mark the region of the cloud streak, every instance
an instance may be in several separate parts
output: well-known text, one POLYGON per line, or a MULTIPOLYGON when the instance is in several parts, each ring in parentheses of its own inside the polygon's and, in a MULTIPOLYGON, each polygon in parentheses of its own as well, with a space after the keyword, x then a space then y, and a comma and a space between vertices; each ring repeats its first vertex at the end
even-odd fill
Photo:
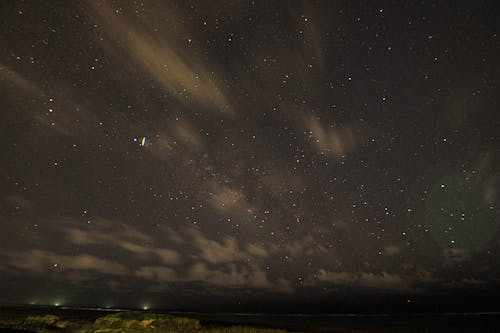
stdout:
POLYGON ((128 270, 124 265, 104 259, 88 254, 66 255, 59 254, 54 252, 35 249, 24 251, 2 251, 0 253, 6 266, 17 269, 41 273, 46 272, 51 268, 54 270, 58 269, 80 271, 87 271, 120 276, 128 274, 128 270))
POLYGON ((121 59, 124 53, 134 65, 141 69, 182 104, 192 105, 193 101, 201 106, 209 106, 210 111, 231 113, 232 109, 228 100, 225 96, 220 81, 199 56, 191 56, 203 52, 199 50, 187 51, 187 47, 195 47, 192 38, 185 37, 184 42, 191 44, 187 46, 175 41, 175 36, 171 36, 172 26, 181 24, 182 20, 176 15, 172 9, 164 5, 157 4, 146 9, 148 20, 135 16, 111 6, 105 2, 87 1, 83 7, 88 17, 102 28, 107 37, 103 46, 112 54, 121 59), (163 21, 158 17, 157 12, 170 17, 170 22, 163 21), (153 28, 148 25, 147 21, 155 21, 162 26, 153 28))

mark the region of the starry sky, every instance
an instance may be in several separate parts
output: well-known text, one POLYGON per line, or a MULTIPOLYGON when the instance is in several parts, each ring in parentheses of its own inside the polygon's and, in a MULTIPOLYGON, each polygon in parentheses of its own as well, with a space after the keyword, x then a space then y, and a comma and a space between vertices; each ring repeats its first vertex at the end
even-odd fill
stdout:
POLYGON ((469 307, 487 308, 496 301, 487 297, 500 289, 499 185, 500 181, 499 107, 500 11, 495 1, 239 1, 1 1, 0 6, 0 139, 0 303, 151 307, 183 309, 248 309, 267 306, 270 310, 320 308, 330 312, 391 304, 394 308, 411 309, 436 304, 448 305, 467 298, 469 307))

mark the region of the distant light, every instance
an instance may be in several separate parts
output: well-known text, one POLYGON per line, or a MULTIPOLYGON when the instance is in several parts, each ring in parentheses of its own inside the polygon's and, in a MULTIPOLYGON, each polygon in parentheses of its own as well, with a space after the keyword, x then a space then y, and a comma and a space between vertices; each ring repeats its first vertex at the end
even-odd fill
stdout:
POLYGON ((146 139, 144 136, 141 141, 140 145, 144 147, 146 144, 146 139))
POLYGON ((61 303, 56 301, 56 303, 55 301, 53 305, 57 307, 58 307, 62 304, 61 303))
POLYGON ((142 309, 146 311, 150 309, 150 306, 148 305, 144 305, 143 304, 142 309))

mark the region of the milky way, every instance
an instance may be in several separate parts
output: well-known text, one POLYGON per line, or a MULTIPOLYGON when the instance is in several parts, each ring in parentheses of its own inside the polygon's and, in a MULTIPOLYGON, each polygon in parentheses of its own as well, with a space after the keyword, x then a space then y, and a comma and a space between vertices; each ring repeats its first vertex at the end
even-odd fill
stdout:
POLYGON ((0 41, 0 130, 3 148, 0 157, 0 302, 108 306, 140 306, 191 309, 204 302, 214 308, 258 303, 331 304, 366 298, 378 302, 391 298, 396 305, 410 306, 437 293, 451 295, 462 293, 490 293, 500 288, 499 187, 499 66, 498 8, 493 1, 455 2, 250 1, 155 2, 91 1, 78 3, 2 2, 0 41))

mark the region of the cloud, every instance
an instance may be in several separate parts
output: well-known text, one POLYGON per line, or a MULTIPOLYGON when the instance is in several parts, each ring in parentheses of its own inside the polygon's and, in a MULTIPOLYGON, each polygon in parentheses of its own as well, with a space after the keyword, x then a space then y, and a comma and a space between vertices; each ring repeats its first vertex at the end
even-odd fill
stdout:
MULTIPOLYGON (((317 65, 319 71, 324 71, 325 69, 326 62, 330 60, 325 55, 325 50, 322 39, 323 33, 320 24, 321 20, 319 19, 313 4, 312 2, 305 1, 300 4, 300 9, 296 10, 292 10, 293 6, 289 6, 291 16, 297 30, 303 31, 303 38, 304 42, 300 44, 301 46, 301 53, 304 59, 313 63, 315 68, 317 65)), ((333 20, 337 22, 341 20, 336 11, 331 11, 330 15, 338 16, 333 20)))
POLYGON ((44 84, 39 84, 40 80, 33 79, 29 80, 12 69, 0 64, 0 85, 8 88, 13 87, 16 92, 8 94, 9 97, 23 99, 27 96, 45 100, 50 96, 53 103, 44 110, 38 107, 26 109, 26 112, 32 116, 37 122, 43 125, 48 129, 62 135, 77 138, 84 132, 84 137, 96 135, 96 130, 100 121, 99 117, 87 108, 73 101, 67 87, 71 85, 52 83, 50 84, 54 86, 49 90, 53 92, 49 96, 40 89, 44 84))
POLYGON ((319 254, 328 252, 327 249, 320 245, 316 245, 315 239, 311 236, 305 236, 304 238, 294 241, 288 243, 284 246, 285 250, 290 256, 292 259, 294 258, 306 256, 311 256, 315 254, 319 254))
POLYGON ((235 209, 239 211, 245 211, 246 206, 245 203, 246 199, 244 194, 241 190, 235 189, 225 185, 220 184, 214 181, 206 182, 206 187, 210 190, 209 204, 216 209, 220 211, 234 211, 235 209))
POLYGON ((135 271, 134 275, 141 278, 158 283, 193 282, 201 282, 220 287, 251 289, 264 289, 271 290, 275 292, 288 293, 293 291, 288 281, 280 277, 275 281, 270 281, 265 271, 260 268, 255 264, 241 264, 231 263, 214 267, 203 262, 197 262, 192 264, 184 274, 180 274, 176 271, 168 267, 160 266, 144 266, 135 271))
POLYGON ((185 36, 189 33, 178 27, 183 20, 168 6, 159 4, 141 7, 147 14, 139 16, 116 9, 104 2, 88 1, 81 7, 90 19, 100 26, 107 37, 103 42, 103 47, 118 58, 122 59, 124 54, 137 67, 141 69, 154 80, 173 97, 183 104, 190 105, 195 101, 201 106, 208 106, 211 110, 231 113, 231 106, 223 92, 222 85, 212 69, 207 65, 199 55, 203 54, 203 50, 197 47, 198 43, 191 37, 188 47, 186 47, 186 37, 182 42, 176 39, 175 31, 185 36), (171 20, 164 20, 166 15, 171 20), (162 12, 162 18, 157 14, 162 12), (153 27, 151 22, 156 22, 153 27), (120 43, 115 43, 118 39, 120 43))
POLYGON ((272 282, 267 278, 267 273, 255 265, 237 267, 236 263, 227 265, 222 269, 210 269, 205 263, 196 263, 190 268, 188 280, 193 281, 203 281, 217 286, 245 288, 257 288, 273 290, 274 292, 288 293, 293 291, 288 282, 282 278, 272 282))
POLYGON ((11 194, 7 195, 4 195, 2 199, 10 206, 16 209, 32 209, 35 205, 33 202, 23 197, 16 194, 11 194))
POLYGON ((349 127, 338 128, 330 126, 327 130, 316 117, 311 116, 305 119, 305 125, 309 132, 309 136, 313 145, 319 152, 336 159, 341 157, 356 147, 356 141, 354 131, 349 127))
POLYGON ((368 273, 363 272, 359 277, 359 285, 363 287, 378 289, 407 289, 408 285, 404 278, 397 274, 392 274, 385 272, 381 272, 380 274, 368 273))
POLYGON ((470 278, 463 278, 459 280, 455 280, 447 282, 446 285, 450 286, 451 287, 455 287, 459 288, 475 286, 480 286, 484 285, 488 283, 488 281, 480 279, 474 278, 468 277, 470 278))
POLYGON ((171 127, 171 131, 176 139, 180 142, 189 147, 193 149, 199 149, 202 145, 202 141, 198 131, 191 123, 184 119, 179 119, 174 122, 171 127))
POLYGON ((400 253, 400 248, 394 245, 390 245, 384 248, 384 255, 388 256, 392 256, 400 253))
POLYGON ((227 236, 219 241, 207 238, 200 230, 193 228, 185 228, 179 232, 184 235, 184 243, 186 247, 186 252, 192 251, 190 258, 194 260, 186 270, 180 268, 176 270, 166 266, 144 266, 135 271, 135 276, 158 282, 202 282, 221 287, 266 289, 278 292, 293 292, 289 282, 283 278, 278 278, 273 281, 269 279, 267 272, 261 268, 259 261, 269 256, 272 251, 267 246, 250 243, 240 245, 235 237, 227 236))
POLYGON ((338 285, 345 285, 363 287, 373 289, 401 290, 408 289, 411 284, 408 277, 397 274, 393 274, 386 272, 377 273, 367 272, 356 273, 344 272, 334 272, 320 269, 317 276, 319 281, 328 282, 338 285))
POLYGON ((211 240, 205 237, 197 230, 191 229, 190 232, 195 249, 199 251, 199 257, 210 263, 214 264, 229 263, 243 260, 248 257, 240 250, 235 238, 233 237, 227 236, 223 238, 222 242, 211 240))
MULTIPOLYGON (((9 86, 13 86, 16 90, 30 95, 41 96, 44 94, 39 87, 12 69, 0 63, 0 82, 9 86)), ((11 96, 16 96, 12 94, 8 94, 11 96)))
POLYGON ((353 284, 359 279, 358 275, 352 273, 342 272, 337 272, 327 271, 321 268, 318 272, 318 280, 321 281, 330 282, 336 284, 342 285, 349 284, 353 284))
POLYGON ((117 275, 124 275, 128 273, 126 267, 120 264, 88 254, 68 255, 63 255, 53 252, 35 249, 25 251, 6 251, 0 252, 0 255, 4 257, 4 262, 10 267, 23 270, 37 272, 45 272, 50 269, 62 270, 93 271, 104 274, 117 275))
POLYGON ((172 269, 167 267, 157 266, 143 266, 134 272, 137 277, 146 278, 144 279, 154 280, 158 282, 167 282, 178 281, 177 272, 172 269))
POLYGON ((152 253, 158 257, 162 262, 171 264, 175 264, 180 262, 180 258, 181 258, 180 254, 176 251, 170 249, 158 248, 152 248, 154 249, 150 249, 150 253, 152 253))
MULTIPOLYGON (((169 159, 175 157, 184 156, 187 154, 198 151, 199 149, 203 148, 204 144, 202 137, 199 135, 199 131, 192 122, 184 118, 176 117, 174 121, 169 121, 165 126, 158 130, 157 134, 151 138, 148 138, 152 144, 146 146, 147 151, 157 158, 162 159, 169 159)), ((147 130, 140 127, 134 131, 136 132, 145 132, 149 130, 147 130)))
POLYGON ((471 252, 469 249, 454 247, 453 248, 449 248, 443 249, 442 253, 444 258, 448 261, 455 263, 457 263, 465 260, 469 258, 470 258, 471 252))
POLYGON ((439 280, 441 279, 435 276, 434 276, 432 272, 425 270, 419 270, 413 275, 415 276, 415 280, 422 283, 433 283, 441 281, 439 280))
POLYGON ((248 244, 246 247, 246 252, 255 257, 264 258, 269 256, 269 254, 267 250, 262 246, 255 244, 248 244))
POLYGON ((312 249, 308 247, 311 245, 313 241, 312 237, 308 236, 307 236, 301 240, 291 242, 285 245, 286 250, 287 250, 290 255, 290 256, 295 257, 307 255, 311 255, 311 253, 312 249))
POLYGON ((122 249, 143 258, 149 258, 153 257, 158 259, 167 264, 176 264, 180 262, 181 256, 178 252, 170 249, 150 245, 155 241, 151 236, 131 226, 106 219, 97 217, 93 219, 94 223, 83 230, 79 228, 70 227, 63 229, 71 243, 78 245, 99 245, 107 247, 113 247, 122 249))
POLYGON ((264 209, 254 200, 249 200, 249 198, 245 191, 240 188, 236 188, 230 185, 226 185, 224 181, 213 180, 203 182, 202 190, 200 193, 200 200, 204 200, 209 206, 213 208, 216 213, 229 217, 237 219, 241 222, 252 220, 253 222, 257 216, 264 213, 264 209))

